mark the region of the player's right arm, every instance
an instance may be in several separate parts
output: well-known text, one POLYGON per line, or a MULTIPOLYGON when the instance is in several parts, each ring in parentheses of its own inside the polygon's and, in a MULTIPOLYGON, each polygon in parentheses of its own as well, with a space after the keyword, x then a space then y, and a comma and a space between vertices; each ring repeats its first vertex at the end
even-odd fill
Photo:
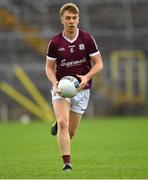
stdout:
POLYGON ((53 87, 57 89, 57 84, 58 82, 56 77, 55 70, 56 61, 52 60, 51 61, 48 57, 48 60, 46 57, 46 63, 45 70, 47 77, 51 82, 53 87))
POLYGON ((50 40, 48 46, 47 51, 46 62, 45 71, 48 78, 52 84, 52 85, 56 90, 57 88, 57 84, 58 82, 56 76, 55 69, 57 56, 56 52, 57 54, 56 49, 57 49, 55 44, 52 39, 51 42, 50 40))

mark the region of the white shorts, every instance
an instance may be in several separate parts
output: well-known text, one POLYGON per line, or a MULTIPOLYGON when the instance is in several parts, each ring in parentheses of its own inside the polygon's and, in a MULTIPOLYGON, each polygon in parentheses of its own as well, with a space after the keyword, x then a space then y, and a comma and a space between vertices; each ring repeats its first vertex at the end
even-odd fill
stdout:
POLYGON ((72 98, 64 98, 60 96, 56 93, 54 89, 51 89, 52 101, 52 102, 57 101, 63 99, 67 100, 71 105, 71 109, 70 110, 77 113, 81 114, 85 114, 84 113, 88 105, 90 95, 90 91, 89 89, 85 89, 77 93, 77 95, 72 98))

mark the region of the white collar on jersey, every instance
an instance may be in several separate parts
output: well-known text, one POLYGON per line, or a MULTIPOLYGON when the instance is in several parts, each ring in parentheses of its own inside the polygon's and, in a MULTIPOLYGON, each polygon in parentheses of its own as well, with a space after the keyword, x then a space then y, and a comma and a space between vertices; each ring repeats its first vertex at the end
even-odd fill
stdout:
POLYGON ((62 35, 64 38, 65 39, 69 42, 72 43, 78 38, 79 33, 79 29, 77 27, 77 32, 75 38, 71 40, 67 38, 64 34, 64 30, 62 33, 62 35))

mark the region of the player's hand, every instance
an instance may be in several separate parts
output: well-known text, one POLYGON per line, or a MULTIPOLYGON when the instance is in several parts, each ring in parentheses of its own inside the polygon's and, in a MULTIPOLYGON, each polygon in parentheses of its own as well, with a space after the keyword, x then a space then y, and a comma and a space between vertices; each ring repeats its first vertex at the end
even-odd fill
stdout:
POLYGON ((83 90, 86 86, 88 82, 88 80, 87 76, 83 75, 76 75, 79 79, 80 77, 81 82, 78 87, 77 90, 78 91, 79 91, 83 90))
POLYGON ((53 88, 58 95, 60 96, 60 92, 61 93, 58 88, 58 81, 53 84, 53 88))

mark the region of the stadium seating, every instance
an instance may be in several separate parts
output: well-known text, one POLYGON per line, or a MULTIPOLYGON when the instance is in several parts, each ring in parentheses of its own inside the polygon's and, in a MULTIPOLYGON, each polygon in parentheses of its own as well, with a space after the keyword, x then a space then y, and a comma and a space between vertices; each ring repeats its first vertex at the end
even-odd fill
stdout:
MULTIPOLYGON (((48 86, 48 81, 45 75, 44 68, 47 44, 51 36, 58 32, 62 27, 60 23, 58 11, 63 2, 59 0, 56 1, 52 0, 25 0, 21 1, 17 0, 4 0, 0 2, 0 81, 11 82, 11 79, 14 79, 13 83, 14 87, 18 87, 18 83, 15 79, 15 76, 13 72, 13 68, 18 65, 25 69, 27 73, 41 91, 45 97, 47 97, 49 85, 48 86)), ((148 55, 148 1, 144 0, 131 0, 133 1, 113 0, 108 1, 106 0, 84 0, 74 1, 74 0, 70 2, 76 2, 80 8, 81 13, 80 28, 84 29, 92 33, 95 38, 96 39, 104 61, 104 69, 100 77, 95 79, 94 94, 98 98, 93 98, 95 102, 90 105, 99 104, 97 99, 103 98, 104 100, 101 106, 107 107, 111 100, 112 95, 111 91, 114 86, 113 81, 111 78, 111 55, 114 51, 127 50, 140 50, 145 56, 145 73, 148 72, 148 65, 147 61, 148 55)), ((145 97, 148 97, 148 78, 146 73, 145 83, 145 97)), ((123 73, 121 73, 119 79, 124 92, 124 85, 125 81, 123 73)), ((137 80, 134 80, 134 92, 138 91, 137 84, 136 85, 137 80)), ((3 95, 1 97, 3 102, 4 100, 3 95)), ((121 71, 125 71, 122 68, 121 71)), ((132 70, 135 72, 136 74, 136 70, 132 70)))

